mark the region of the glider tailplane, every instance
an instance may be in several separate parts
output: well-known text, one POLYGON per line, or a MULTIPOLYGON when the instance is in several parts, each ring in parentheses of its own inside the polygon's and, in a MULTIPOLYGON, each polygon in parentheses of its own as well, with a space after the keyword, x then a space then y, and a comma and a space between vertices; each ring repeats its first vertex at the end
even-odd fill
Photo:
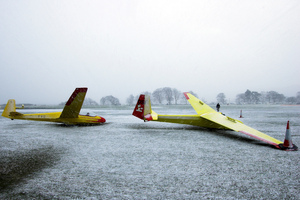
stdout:
POLYGON ((150 96, 148 95, 141 94, 138 100, 134 110, 132 114, 133 115, 145 121, 148 121, 157 120, 157 115, 153 110, 152 112, 151 105, 150 96))
POLYGON ((14 99, 9 99, 7 103, 2 114, 2 116, 7 118, 11 118, 11 113, 13 113, 11 112, 16 113, 16 104, 14 99))

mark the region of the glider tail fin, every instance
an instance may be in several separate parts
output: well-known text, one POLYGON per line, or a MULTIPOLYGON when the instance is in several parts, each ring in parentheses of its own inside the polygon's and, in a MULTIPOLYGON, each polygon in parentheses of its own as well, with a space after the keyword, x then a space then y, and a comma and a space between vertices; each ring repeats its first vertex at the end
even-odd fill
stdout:
POLYGON ((60 118, 77 118, 79 114, 85 98, 88 88, 76 88, 72 94, 69 99, 66 103, 64 108, 60 116, 60 118))
POLYGON ((2 116, 7 118, 11 118, 11 117, 10 113, 13 112, 15 113, 16 111, 16 104, 14 99, 9 99, 7 103, 2 114, 2 116))
POLYGON ((132 114, 132 115, 136 116, 136 117, 141 119, 144 120, 144 115, 145 99, 145 95, 141 94, 139 97, 139 98, 132 114))
POLYGON ((134 110, 132 114, 133 115, 145 121, 157 120, 157 115, 153 110, 152 112, 151 105, 150 96, 148 95, 141 94, 138 100, 134 110))

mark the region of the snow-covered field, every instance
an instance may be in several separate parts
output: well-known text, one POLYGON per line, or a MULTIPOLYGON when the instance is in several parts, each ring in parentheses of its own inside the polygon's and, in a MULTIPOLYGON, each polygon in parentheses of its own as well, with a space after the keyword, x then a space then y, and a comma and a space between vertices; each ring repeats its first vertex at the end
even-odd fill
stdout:
MULTIPOLYGON (((107 119, 107 124, 99 126, 81 127, 67 127, 45 122, 12 120, 0 116, 0 199, 300 199, 300 151, 294 152, 288 152, 275 149, 259 141, 232 131, 214 130, 208 130, 185 125, 150 122, 145 123, 131 115, 133 107, 121 107, 117 108, 95 109, 91 111, 107 119)), ((221 111, 233 118, 238 119, 242 108, 244 118, 241 119, 244 123, 269 135, 283 141, 287 123, 289 119, 293 142, 300 147, 300 106, 281 106, 222 106, 221 111)), ((190 105, 182 106, 154 106, 153 109, 159 114, 195 114, 190 105)), ((19 110, 23 112, 46 112, 55 110, 19 110)))

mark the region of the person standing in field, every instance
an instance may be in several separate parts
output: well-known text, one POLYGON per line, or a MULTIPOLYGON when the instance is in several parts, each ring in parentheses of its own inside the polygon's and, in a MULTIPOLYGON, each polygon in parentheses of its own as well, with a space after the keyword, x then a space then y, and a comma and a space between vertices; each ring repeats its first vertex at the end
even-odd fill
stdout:
POLYGON ((220 104, 218 102, 216 106, 217 112, 219 112, 220 106, 220 104))

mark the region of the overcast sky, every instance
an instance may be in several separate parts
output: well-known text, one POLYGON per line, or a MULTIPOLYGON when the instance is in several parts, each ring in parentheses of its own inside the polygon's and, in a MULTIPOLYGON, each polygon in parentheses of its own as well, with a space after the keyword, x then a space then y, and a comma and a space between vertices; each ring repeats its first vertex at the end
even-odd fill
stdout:
POLYGON ((243 93, 248 89, 257 92, 274 90, 287 96, 295 96, 300 89, 300 0, 250 0, 246 1, 228 0, 168 0, 131 0, 97 0, 93 1, 85 0, 28 0, 24 1, 12 0, 0 0, 0 87, 1 91, 0 103, 6 103, 8 99, 13 98, 19 103, 56 104, 67 100, 76 87, 89 87, 87 96, 99 102, 103 96, 112 95, 120 99, 122 104, 130 94, 137 95, 144 91, 152 92, 156 89, 162 87, 176 88, 183 92, 192 91, 198 94, 199 98, 214 102, 218 93, 223 92, 230 101, 234 101, 236 94, 243 93))

